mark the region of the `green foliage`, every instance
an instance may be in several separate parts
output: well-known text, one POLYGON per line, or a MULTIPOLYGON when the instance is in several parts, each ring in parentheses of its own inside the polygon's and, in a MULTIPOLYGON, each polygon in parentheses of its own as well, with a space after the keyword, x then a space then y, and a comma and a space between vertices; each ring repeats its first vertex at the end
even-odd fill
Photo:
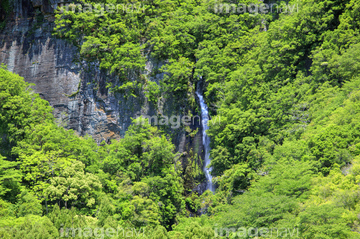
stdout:
POLYGON ((157 83, 152 81, 148 81, 146 87, 146 89, 145 93, 147 98, 152 102, 157 103, 158 100, 160 96, 160 89, 157 83))
POLYGON ((30 89, 30 84, 25 82, 23 78, 10 72, 2 65, 0 68, 0 134, 6 136, 1 139, 1 153, 5 156, 9 156, 11 148, 20 140, 22 140, 29 131, 31 131, 31 127, 37 124, 43 124, 53 120, 52 110, 48 102, 42 99, 30 89))
MULTIPOLYGON (((122 1, 104 0, 100 3, 139 4, 145 10, 130 14, 121 10, 115 13, 74 11, 57 12, 54 35, 70 41, 79 48, 81 60, 100 62, 101 68, 110 72, 115 80, 106 83, 112 90, 134 97, 142 93, 156 106, 160 98, 174 101, 181 112, 195 111, 195 90, 200 86, 208 105, 212 118, 208 132, 211 137, 211 167, 217 189, 215 195, 208 191, 200 195, 191 190, 204 179, 198 157, 191 149, 184 161, 174 152, 175 147, 160 130, 150 125, 142 118, 135 120, 122 139, 99 145, 89 136, 83 138, 56 125, 48 103, 40 99, 20 77, 7 71, 3 64, 0 68, 0 169, 0 221, 2 237, 55 238, 67 227, 125 227, 146 228, 148 233, 141 238, 213 238, 215 233, 229 232, 229 228, 280 228, 296 229, 296 238, 358 238, 360 221, 358 217, 360 197, 360 123, 360 73, 359 0, 319 0, 287 1, 288 5, 298 4, 293 12, 261 14, 214 12, 219 1, 122 1), (156 82, 148 80, 144 62, 149 60, 160 61, 163 78, 156 82)), ((81 1, 81 3, 94 5, 100 1, 81 1)), ((236 232, 230 232, 230 237, 236 238, 236 232)), ((256 1, 238 1, 248 4, 256 1)), ((196 134, 187 129, 191 137, 196 134)), ((276 1, 284 7, 285 2, 276 1)))
POLYGON ((5 225, 18 225, 10 230, 5 230, 1 232, 8 236, 15 232, 21 235, 28 233, 32 236, 34 232, 44 231, 44 237, 52 235, 54 226, 59 231, 62 226, 73 227, 75 222, 80 228, 88 225, 114 227, 120 226, 145 227, 155 227, 160 224, 170 228, 176 217, 185 208, 181 175, 181 166, 174 152, 174 146, 157 128, 152 127, 141 118, 136 121, 128 130, 125 137, 119 141, 114 141, 110 144, 98 146, 91 137, 80 138, 71 130, 66 130, 56 125, 52 116, 45 115, 51 113, 51 109, 44 102, 45 108, 29 107, 21 104, 13 108, 12 114, 8 109, 10 102, 17 104, 22 101, 30 103, 37 101, 43 103, 34 92, 27 89, 28 85, 19 77, 6 71, 4 66, 2 70, 3 81, 2 102, 3 108, 1 121, 2 133, 9 136, 7 142, 14 142, 7 146, 6 157, 1 157, 0 161, 1 213, 6 220, 10 220, 10 224, 4 221, 5 225), (46 214, 51 220, 51 224, 45 219, 40 220, 39 224, 30 224, 26 227, 22 225, 30 216, 46 214), (15 127, 19 124, 27 124, 26 129, 15 127), (99 220, 92 219, 94 215, 98 215, 99 220), (46 116, 42 121, 37 115, 46 116), (20 114, 28 110, 28 114, 20 114), (89 215, 88 219, 81 215, 89 215), (76 222, 73 217, 79 217, 76 222), (19 113, 21 117, 15 118, 19 113))
POLYGON ((13 162, 5 160, 4 161, 5 157, 0 156, 0 197, 4 199, 13 203, 17 202, 16 201, 16 195, 19 193, 20 189, 20 183, 22 175, 21 175, 20 171, 15 168, 18 164, 17 162, 13 162))
POLYGON ((171 236, 171 238, 192 239, 191 238, 201 239, 199 238, 207 239, 214 238, 214 232, 211 227, 201 225, 197 222, 194 222, 189 225, 184 226, 184 225, 179 226, 175 228, 173 232, 169 233, 171 236))
POLYGON ((93 228, 96 224, 96 219, 78 214, 77 209, 73 208, 69 210, 64 208, 60 209, 58 205, 54 205, 53 209, 47 216, 47 218, 51 221, 53 225, 57 230, 59 232, 64 234, 62 235, 66 235, 66 228, 81 228, 88 227, 93 228))
POLYGON ((95 199, 102 186, 98 178, 94 175, 90 173, 84 173, 85 165, 78 161, 72 164, 61 170, 59 176, 52 177, 50 180, 50 184, 45 190, 44 194, 48 197, 50 201, 56 201, 59 205, 61 201, 65 203, 65 208, 67 208, 68 203, 75 206, 81 207, 85 204, 88 208, 94 205, 96 201, 95 199))
POLYGON ((185 165, 186 165, 183 171, 183 175, 182 177, 184 181, 183 183, 186 194, 187 193, 191 194, 193 188, 206 178, 205 177, 205 176, 202 169, 203 165, 202 161, 201 163, 201 159, 191 148, 188 152, 185 165))
POLYGON ((116 192, 114 197, 119 200, 115 206, 121 220, 129 220, 133 225, 140 226, 161 224, 168 227, 172 224, 176 216, 183 208, 183 198, 182 200, 183 187, 180 176, 180 166, 173 151, 175 147, 154 127, 150 126, 148 122, 141 117, 134 121, 134 125, 130 126, 124 138, 119 141, 114 141, 109 145, 104 145, 102 150, 106 152, 102 161, 101 168, 106 175, 102 176, 107 190, 116 192))
POLYGON ((245 191, 250 185, 250 181, 253 180, 254 176, 252 170, 246 164, 242 165, 243 164, 237 164, 239 165, 235 165, 230 169, 225 171, 223 175, 216 178, 214 178, 214 182, 218 185, 218 190, 220 194, 226 194, 222 196, 224 197, 230 201, 232 197, 241 193, 245 191))
POLYGON ((129 176, 131 180, 139 181, 142 178, 155 176, 159 175, 164 176, 169 173, 174 173, 174 164, 176 167, 175 155, 173 152, 174 146, 168 141, 164 135, 160 135, 160 133, 155 127, 151 127, 145 118, 138 118, 137 121, 134 121, 134 125, 130 126, 124 138, 119 141, 113 141, 112 144, 104 146, 107 152, 101 166, 105 173, 115 174, 118 170, 129 176))
POLYGON ((41 216, 42 214, 42 210, 41 201, 34 195, 32 193, 25 190, 18 195, 19 200, 18 201, 17 213, 17 217, 24 217, 27 215, 37 215, 41 216))
POLYGON ((3 200, 0 200, 0 211, 1 209, 0 214, 1 218, 6 218, 10 216, 14 216, 14 213, 11 207, 11 203, 7 202, 3 200))
POLYGON ((168 65, 167 65, 163 67, 164 69, 168 74, 165 75, 163 80, 162 82, 164 91, 170 92, 175 95, 181 93, 186 92, 188 88, 188 82, 192 76, 194 64, 186 58, 181 57, 177 60, 171 60, 168 65))
POLYGON ((53 225, 51 221, 46 217, 42 217, 30 215, 31 216, 24 217, 17 219, 12 219, 11 224, 1 227, 0 231, 0 235, 4 238, 18 238, 16 239, 25 238, 29 238, 27 239, 34 238, 41 239, 50 238, 54 238, 59 236, 59 232, 53 225))

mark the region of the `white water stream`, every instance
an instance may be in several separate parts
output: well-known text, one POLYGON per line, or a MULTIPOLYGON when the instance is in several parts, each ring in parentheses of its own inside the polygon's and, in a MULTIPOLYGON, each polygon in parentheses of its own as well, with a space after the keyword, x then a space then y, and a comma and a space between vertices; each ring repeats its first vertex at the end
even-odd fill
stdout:
POLYGON ((209 165, 211 161, 210 156, 210 137, 206 134, 206 130, 208 130, 209 129, 208 122, 209 119, 208 108, 201 93, 200 87, 197 88, 196 95, 198 96, 200 104, 201 111, 201 115, 202 135, 202 141, 204 148, 205 158, 204 162, 205 162, 204 168, 204 172, 207 180, 206 185, 206 190, 211 190, 214 194, 215 192, 215 188, 212 182, 212 174, 211 176, 212 167, 208 168, 208 164, 209 165))

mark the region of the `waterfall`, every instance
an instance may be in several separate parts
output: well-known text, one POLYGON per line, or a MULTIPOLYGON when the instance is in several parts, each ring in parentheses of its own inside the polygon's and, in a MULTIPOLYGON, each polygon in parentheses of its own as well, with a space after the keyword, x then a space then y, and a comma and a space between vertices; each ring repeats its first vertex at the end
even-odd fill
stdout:
MULTIPOLYGON (((206 185, 206 190, 211 190, 214 194, 215 192, 215 188, 212 182, 212 178, 211 174, 212 168, 208 168, 207 166, 209 165, 211 161, 210 156, 210 137, 206 134, 206 130, 209 129, 208 124, 209 116, 208 112, 208 108, 204 100, 203 96, 201 92, 200 86, 199 83, 196 92, 196 94, 198 98, 200 103, 201 113, 202 136, 202 141, 204 148, 205 155, 205 159, 204 172, 207 180, 206 185)), ((199 80, 202 80, 201 76, 199 80)))

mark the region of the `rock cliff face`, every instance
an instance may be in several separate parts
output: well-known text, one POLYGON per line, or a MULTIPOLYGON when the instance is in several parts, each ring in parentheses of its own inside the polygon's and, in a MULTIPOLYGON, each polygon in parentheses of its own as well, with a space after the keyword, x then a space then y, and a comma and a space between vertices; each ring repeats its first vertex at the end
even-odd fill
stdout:
MULTIPOLYGON (((60 124, 68 128, 73 129, 82 136, 90 133, 97 142, 106 141, 123 136, 125 132, 131 123, 131 118, 135 118, 141 115, 155 115, 159 113, 170 116, 177 113, 182 108, 170 99, 160 102, 157 107, 147 102, 143 94, 136 98, 132 97, 125 98, 123 94, 111 94, 106 87, 106 82, 116 78, 99 69, 97 63, 78 62, 78 49, 66 41, 53 37, 52 32, 54 25, 54 16, 53 12, 60 0, 14 0, 11 12, 4 13, 4 9, 0 9, 1 14, 0 21, 6 20, 6 26, 0 30, 0 63, 6 64, 9 70, 20 75, 27 81, 34 84, 33 89, 54 108, 54 114, 60 124), (6 14, 7 19, 3 18, 6 14)), ((202 150, 201 139, 201 129, 194 138, 188 137, 184 130, 171 131, 178 152, 186 152, 190 147, 200 154, 202 150)), ((149 74, 160 65, 150 59, 146 65, 146 69, 149 74)), ((160 74, 150 77, 150 80, 158 82, 163 76, 160 74)), ((200 127, 197 123, 193 128, 200 127)), ((186 156, 182 159, 186 162, 186 156)))
MULTIPOLYGON (((53 9, 57 4, 56 0, 52 2, 45 0, 17 0, 14 5, 14 10, 4 29, 0 33, 0 62, 6 64, 9 70, 16 73, 25 78, 27 82, 35 83, 34 90, 38 93, 54 107, 54 114, 70 128, 76 130, 80 135, 91 134, 97 141, 108 140, 123 135, 131 122, 131 117, 135 118, 141 114, 151 115, 155 113, 147 103, 143 97, 136 99, 131 97, 127 100, 123 100, 123 96, 110 94, 106 86, 106 80, 112 77, 99 69, 95 63, 89 64, 85 62, 78 64, 74 63, 78 56, 78 50, 66 41, 54 38, 51 33, 54 26, 53 9)), ((147 66, 149 73, 154 66, 153 62, 148 62, 147 66)))
POLYGON ((84 66, 73 63, 78 54, 76 48, 62 40, 56 39, 51 36, 51 31, 53 27, 53 22, 46 20, 40 23, 35 19, 20 18, 8 23, 0 35, 0 62, 5 63, 10 71, 14 72, 25 78, 27 82, 35 83, 34 90, 38 93, 54 107, 54 113, 56 117, 61 117, 67 123, 69 128, 76 130, 80 135, 89 134, 93 135, 98 141, 111 138, 121 134, 126 128, 127 120, 120 122, 118 110, 119 106, 115 97, 111 96, 105 88, 105 82, 106 75, 97 69, 96 65, 90 65, 86 67, 91 69, 85 72, 84 66), (93 90, 93 81, 98 85, 98 90, 93 90))

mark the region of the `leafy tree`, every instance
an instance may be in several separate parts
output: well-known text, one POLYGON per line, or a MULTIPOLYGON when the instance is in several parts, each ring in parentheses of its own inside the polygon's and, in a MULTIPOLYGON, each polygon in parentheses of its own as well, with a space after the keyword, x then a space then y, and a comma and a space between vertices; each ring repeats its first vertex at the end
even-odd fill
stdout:
POLYGON ((25 82, 23 78, 8 71, 6 67, 1 63, 0 72, 0 133, 3 137, 1 143, 1 153, 5 156, 9 158, 12 146, 15 146, 18 141, 22 140, 29 131, 33 125, 49 122, 53 120, 52 110, 47 101, 41 99, 38 94, 34 94, 31 88, 31 84, 25 82))
POLYGON ((67 167, 61 170, 60 175, 50 178, 50 185, 46 189, 44 193, 50 201, 56 201, 59 205, 62 201, 67 209, 68 206, 68 202, 71 202, 69 204, 83 208, 85 205, 90 208, 94 205, 97 197, 97 193, 101 190, 101 184, 96 176, 90 173, 85 173, 84 170, 85 166, 82 162, 75 161, 74 163, 67 167))
POLYGON ((0 194, 1 198, 2 198, 13 203, 15 203, 17 194, 19 194, 20 190, 20 183, 22 175, 21 172, 15 167, 19 165, 17 164, 19 163, 15 162, 4 160, 5 158, 0 155, 0 194))
POLYGON ((27 215, 37 215, 41 216, 42 214, 42 208, 41 201, 34 195, 30 192, 29 192, 25 190, 18 195, 19 200, 18 198, 17 216, 20 217, 24 217, 27 215))

